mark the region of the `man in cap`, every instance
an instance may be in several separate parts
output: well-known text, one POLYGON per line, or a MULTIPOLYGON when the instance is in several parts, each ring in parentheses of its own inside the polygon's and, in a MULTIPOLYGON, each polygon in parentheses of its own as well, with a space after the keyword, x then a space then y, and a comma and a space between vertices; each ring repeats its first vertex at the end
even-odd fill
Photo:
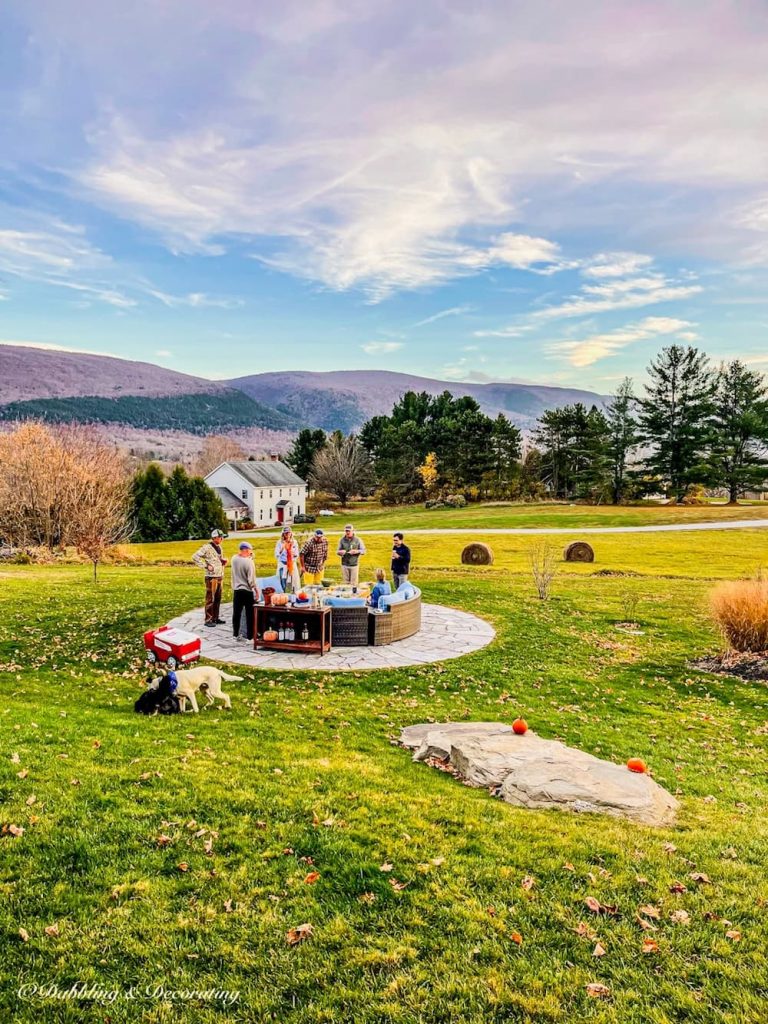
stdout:
POLYGON ((258 599, 259 595, 254 566, 252 545, 244 540, 239 546, 239 553, 232 558, 231 567, 231 580, 233 592, 233 634, 236 640, 243 639, 240 634, 241 618, 244 611, 246 618, 246 636, 249 641, 253 640, 254 617, 254 601, 258 599))
POLYGON ((345 584, 350 584, 354 587, 358 586, 359 572, 359 558, 367 552, 361 539, 355 535, 354 528, 351 524, 347 524, 344 529, 344 534, 340 540, 337 553, 341 558, 342 579, 345 584))
POLYGON ((305 543, 300 552, 300 564, 304 577, 304 585, 318 585, 322 583, 328 555, 328 542, 324 535, 324 531, 318 528, 314 531, 314 535, 305 543))
POLYGON ((206 590, 205 607, 205 626, 211 628, 225 621, 219 617, 224 571, 227 560, 223 555, 221 548, 221 542, 225 535, 221 530, 214 529, 211 534, 211 540, 199 548, 192 557, 193 563, 204 570, 206 590))

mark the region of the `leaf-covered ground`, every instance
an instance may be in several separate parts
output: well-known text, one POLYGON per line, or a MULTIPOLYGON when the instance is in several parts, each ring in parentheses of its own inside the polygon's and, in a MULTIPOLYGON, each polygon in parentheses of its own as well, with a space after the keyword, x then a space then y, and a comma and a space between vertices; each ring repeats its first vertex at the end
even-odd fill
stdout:
POLYGON ((370 1022, 707 1022, 764 1022, 768 992, 767 770, 768 694, 763 686, 693 672, 687 659, 718 646, 705 612, 707 578, 762 557, 757 535, 722 533, 716 549, 701 551, 702 535, 642 539, 641 555, 659 575, 601 576, 594 572, 620 569, 627 550, 602 548, 599 564, 557 579, 550 603, 539 603, 518 555, 480 574, 456 567, 453 549, 431 547, 418 578, 428 600, 459 605, 494 621, 498 641, 475 656, 421 669, 355 674, 242 672, 244 681, 228 684, 234 711, 145 720, 131 711, 141 687, 141 632, 199 602, 200 582, 194 569, 146 564, 106 568, 95 586, 83 566, 3 570, 0 625, 3 700, 0 721, 0 1011, 6 1020, 370 1022), (679 793, 683 808, 677 828, 653 830, 606 818, 517 810, 410 759, 392 740, 403 725, 430 719, 511 719, 520 714, 538 731, 618 762, 643 756, 659 782, 679 793), (55 984, 63 992, 76 982, 116 993, 115 1002, 53 998, 25 986, 55 984), (639 593, 640 636, 618 629, 627 589, 639 593), (189 989, 209 991, 209 997, 183 998, 189 989), (161 985, 165 999, 146 993, 161 985))

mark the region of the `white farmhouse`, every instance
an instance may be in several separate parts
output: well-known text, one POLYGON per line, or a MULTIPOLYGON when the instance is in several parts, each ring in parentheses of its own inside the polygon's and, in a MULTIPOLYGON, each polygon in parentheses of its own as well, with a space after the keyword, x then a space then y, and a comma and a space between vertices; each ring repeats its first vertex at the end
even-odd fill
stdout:
POLYGON ((234 530, 242 519, 250 519, 257 527, 292 521, 296 515, 306 513, 307 483, 274 455, 268 461, 236 461, 224 462, 205 477, 206 484, 214 490, 222 500, 226 516, 234 530))

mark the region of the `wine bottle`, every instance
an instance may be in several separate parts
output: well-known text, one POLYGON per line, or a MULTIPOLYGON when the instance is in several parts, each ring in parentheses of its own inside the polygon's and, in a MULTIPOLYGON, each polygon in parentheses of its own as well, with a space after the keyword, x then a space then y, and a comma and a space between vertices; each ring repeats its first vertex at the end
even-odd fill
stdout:
POLYGON ((286 638, 285 633, 285 627, 281 621, 278 632, 278 639, 280 642, 284 642, 286 638))
POLYGON ((306 621, 305 621, 302 628, 302 634, 301 632, 302 641, 306 642, 309 638, 309 634, 308 627, 306 621))

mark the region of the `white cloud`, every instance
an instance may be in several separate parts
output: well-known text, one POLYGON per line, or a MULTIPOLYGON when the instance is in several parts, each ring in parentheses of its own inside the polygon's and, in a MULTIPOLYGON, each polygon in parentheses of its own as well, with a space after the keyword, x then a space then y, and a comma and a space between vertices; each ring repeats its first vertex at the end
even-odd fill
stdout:
POLYGON ((462 315, 472 310, 472 306, 459 306, 449 308, 441 311, 431 316, 412 324, 410 328, 416 328, 427 325, 447 317, 462 315))
POLYGON ((210 296, 205 293, 194 292, 183 295, 174 295, 155 289, 148 289, 148 293, 170 308, 188 307, 193 308, 211 308, 232 309, 241 307, 245 304, 243 299, 210 296))
POLYGON ((172 358, 174 354, 172 351, 163 349, 155 351, 155 356, 161 358, 172 358))
POLYGON ((567 339, 548 344, 545 349, 549 355, 564 356, 574 367, 583 368, 612 355, 634 342, 664 335, 676 335, 678 339, 685 340, 696 337, 695 333, 684 330, 693 326, 689 321, 668 317, 647 317, 640 321, 615 330, 595 334, 580 340, 567 339))
POLYGON ((581 271, 585 276, 599 278, 623 277, 629 274, 634 274, 645 269, 653 262, 653 258, 647 255, 628 252, 599 254, 588 260, 581 271))
POLYGON ((388 353, 396 351, 403 347, 403 342, 393 341, 370 341, 360 346, 363 351, 370 355, 377 354, 388 353))

